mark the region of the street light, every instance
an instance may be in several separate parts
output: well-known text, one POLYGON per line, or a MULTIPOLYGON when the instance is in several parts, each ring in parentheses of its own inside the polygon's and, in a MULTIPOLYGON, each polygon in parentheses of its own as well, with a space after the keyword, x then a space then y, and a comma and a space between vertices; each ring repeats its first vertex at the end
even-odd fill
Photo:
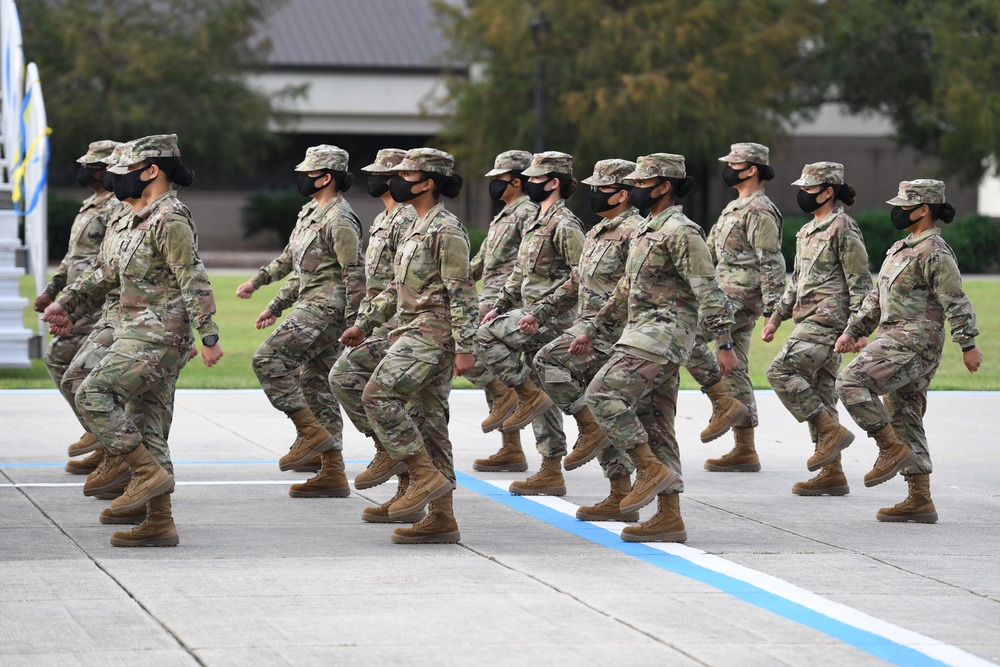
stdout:
POLYGON ((552 26, 541 8, 529 24, 536 54, 536 65, 534 89, 534 103, 536 118, 535 141, 534 149, 536 153, 543 152, 545 148, 544 126, 545 122, 544 79, 544 69, 543 48, 549 37, 552 26))

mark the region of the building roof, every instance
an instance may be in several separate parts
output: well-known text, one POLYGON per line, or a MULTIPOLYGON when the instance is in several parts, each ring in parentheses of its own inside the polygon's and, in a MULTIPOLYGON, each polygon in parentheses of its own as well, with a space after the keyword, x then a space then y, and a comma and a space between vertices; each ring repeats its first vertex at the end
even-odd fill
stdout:
POLYGON ((435 20, 430 0, 291 0, 265 21, 262 31, 273 42, 268 64, 277 69, 380 70, 438 71, 455 68, 454 64, 449 65, 445 53, 447 42, 435 20))

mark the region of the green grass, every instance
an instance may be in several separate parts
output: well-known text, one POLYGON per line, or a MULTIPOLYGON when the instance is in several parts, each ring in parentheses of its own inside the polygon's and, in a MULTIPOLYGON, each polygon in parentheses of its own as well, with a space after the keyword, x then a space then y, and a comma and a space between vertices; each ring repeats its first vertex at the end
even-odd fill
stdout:
MULTIPOLYGON (((256 317, 277 291, 278 285, 266 286, 257 292, 252 300, 244 301, 235 297, 235 288, 254 273, 249 269, 245 275, 212 275, 219 313, 217 319, 225 352, 223 360, 214 368, 206 369, 198 357, 182 371, 179 386, 185 388, 255 388, 259 386, 251 368, 251 357, 270 330, 258 332, 253 325, 256 317)), ((949 341, 945 348, 943 360, 930 388, 937 390, 1000 390, 1000 311, 993 310, 989 305, 1000 303, 1000 280, 967 280, 964 287, 977 310, 981 334, 977 342, 984 355, 984 363, 979 373, 971 374, 963 367, 961 350, 949 341)), ((772 344, 765 344, 759 340, 759 323, 751 349, 751 377, 755 388, 769 389, 765 371, 793 328, 788 322, 784 324, 772 344)), ((27 388, 49 388, 53 386, 41 361, 33 359, 32 368, 20 370, 0 370, 0 389, 27 388)), ((21 280, 21 295, 33 301, 35 297, 29 277, 21 280)), ((698 387, 687 372, 682 371, 681 388, 693 389, 698 387)), ((33 330, 36 314, 26 308, 24 325, 33 330)), ((460 378, 455 381, 455 388, 470 388, 471 384, 460 378)), ((845 363, 854 356, 845 355, 845 363)))

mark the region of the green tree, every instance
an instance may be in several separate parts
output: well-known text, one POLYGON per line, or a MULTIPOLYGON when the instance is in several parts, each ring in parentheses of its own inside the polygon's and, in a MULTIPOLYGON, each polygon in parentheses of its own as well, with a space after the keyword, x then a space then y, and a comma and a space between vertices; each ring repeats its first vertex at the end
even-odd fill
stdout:
MULTIPOLYGON (((455 113, 442 139, 461 158, 484 168, 500 150, 532 147, 535 122, 532 97, 536 56, 529 23, 542 9, 553 26, 540 54, 545 61, 546 117, 546 148, 570 152, 576 159, 579 177, 598 159, 665 151, 685 154, 690 171, 701 184, 733 141, 756 141, 772 145, 783 136, 784 121, 814 104, 822 87, 813 45, 826 20, 827 4, 804 0, 577 0, 571 3, 549 0, 496 2, 471 0, 464 7, 441 1, 436 7, 458 60, 473 64, 477 77, 450 79, 447 101, 455 113)), ((700 217, 706 214, 696 190, 692 208, 700 217)))
POLYGON ((156 133, 177 133, 186 163, 223 170, 244 169, 264 154, 276 139, 267 124, 276 118, 273 99, 247 86, 245 74, 262 66, 270 45, 258 36, 259 22, 285 0, 34 0, 20 3, 26 59, 38 62, 52 134, 52 157, 56 164, 74 161, 92 140, 103 138, 126 140, 156 133))

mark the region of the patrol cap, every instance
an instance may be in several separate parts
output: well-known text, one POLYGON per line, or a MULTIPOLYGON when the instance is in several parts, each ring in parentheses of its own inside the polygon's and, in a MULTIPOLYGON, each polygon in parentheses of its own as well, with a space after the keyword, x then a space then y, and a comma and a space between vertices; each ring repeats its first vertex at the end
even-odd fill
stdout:
POLYGON ((603 186, 622 185, 627 177, 636 169, 636 163, 631 161, 620 159, 605 159, 597 162, 594 167, 594 171, 593 175, 583 180, 582 183, 594 186, 603 186))
MULTIPOLYGON (((116 145, 110 153, 109 155, 99 161, 110 167, 117 166, 130 149, 131 145, 131 142, 123 142, 116 145)), ((126 167, 131 165, 125 165, 126 167)))
POLYGON ((305 159, 295 167, 295 171, 308 172, 329 169, 335 171, 347 171, 349 156, 346 150, 331 145, 321 144, 307 149, 305 159))
POLYGON ((940 204, 945 203, 945 183, 939 180, 929 179, 917 179, 912 181, 902 181, 899 185, 898 196, 885 202, 892 205, 903 206, 923 204, 940 204))
POLYGON ((558 173, 572 176, 572 167, 573 157, 566 153, 555 151, 547 151, 532 155, 530 166, 522 171, 522 175, 528 177, 545 175, 549 173, 558 173))
POLYGON ((501 153, 496 156, 493 169, 485 174, 486 177, 493 177, 513 171, 523 171, 528 168, 532 160, 532 154, 526 151, 520 150, 511 150, 501 153))
POLYGON ((844 182, 844 165, 834 162, 816 162, 818 163, 806 164, 803 168, 802 173, 799 179, 791 183, 791 185, 805 187, 819 185, 842 185, 844 182))
POLYGON ((399 164, 391 168, 391 171, 422 171, 441 174, 447 176, 452 176, 454 167, 454 159, 451 154, 437 149, 425 147, 408 150, 399 164))
POLYGON ((379 150, 373 163, 362 168, 361 171, 370 172, 389 172, 395 166, 401 162, 407 152, 405 150, 393 148, 386 148, 379 150))
POLYGON ((635 170, 624 178, 631 181, 654 178, 686 178, 685 159, 683 155, 666 153, 656 153, 645 156, 639 156, 635 170))
POLYGON ((116 147, 120 145, 119 142, 111 140, 99 140, 89 144, 88 150, 84 155, 77 159, 78 163, 82 164, 103 163, 107 162, 106 158, 110 156, 116 147))
POLYGON ((745 142, 747 143, 740 143, 732 144, 729 154, 719 158, 719 162, 738 163, 747 162, 760 165, 769 165, 769 148, 759 143, 745 142))
POLYGON ((178 147, 176 133, 143 137, 129 142, 128 150, 124 151, 117 165, 108 168, 108 172, 121 174, 128 173, 128 167, 142 162, 150 158, 171 157, 180 157, 181 153, 178 147))

